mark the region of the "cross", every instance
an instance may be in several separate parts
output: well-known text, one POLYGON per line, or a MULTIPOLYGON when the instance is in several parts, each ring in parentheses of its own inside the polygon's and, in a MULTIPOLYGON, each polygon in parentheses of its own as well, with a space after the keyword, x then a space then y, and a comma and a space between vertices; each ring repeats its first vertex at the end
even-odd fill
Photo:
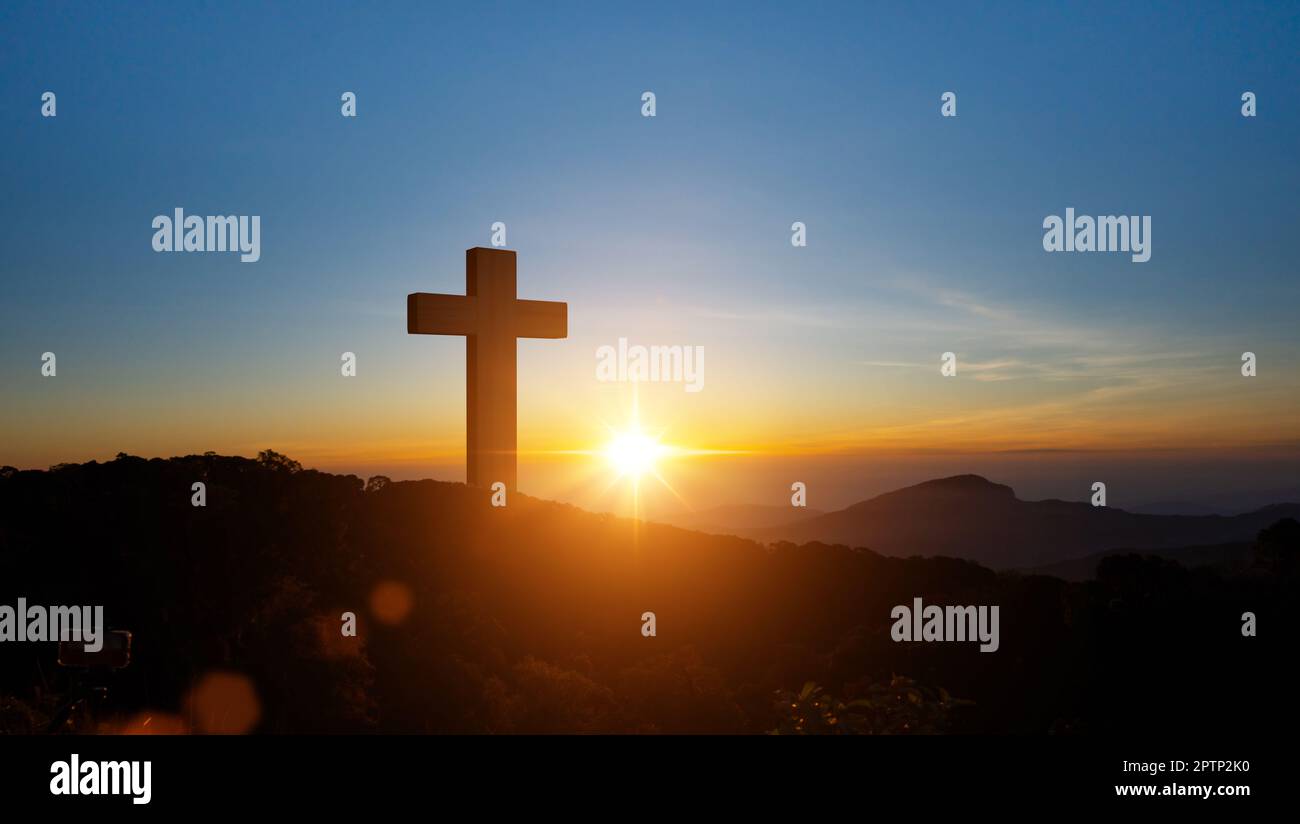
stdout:
POLYGON ((472 486, 486 487, 500 481, 513 492, 517 479, 517 338, 567 338, 567 303, 516 299, 516 252, 478 247, 466 251, 466 296, 423 293, 408 294, 408 334, 464 335, 467 339, 467 483, 472 486))

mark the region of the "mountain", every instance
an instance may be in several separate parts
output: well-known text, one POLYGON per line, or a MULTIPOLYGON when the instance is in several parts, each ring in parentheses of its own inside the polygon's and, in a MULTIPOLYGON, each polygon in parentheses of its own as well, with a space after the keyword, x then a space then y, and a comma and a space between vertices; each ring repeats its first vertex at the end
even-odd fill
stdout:
POLYGON ((743 531, 781 526, 825 514, 822 510, 781 506, 759 505, 728 505, 673 515, 662 516, 654 520, 684 528, 719 534, 738 534, 743 531))
POLYGON ((864 547, 889 556, 950 556, 972 560, 995 568, 1038 567, 1123 547, 1145 550, 1252 541, 1260 530, 1283 518, 1300 518, 1300 504, 1277 504, 1248 513, 1231 516, 1150 515, 1062 500, 1025 501, 1017 498, 1011 488, 976 475, 962 475, 927 482, 897 490, 821 516, 773 527, 743 530, 742 535, 767 542, 786 541, 797 543, 816 541, 864 547))

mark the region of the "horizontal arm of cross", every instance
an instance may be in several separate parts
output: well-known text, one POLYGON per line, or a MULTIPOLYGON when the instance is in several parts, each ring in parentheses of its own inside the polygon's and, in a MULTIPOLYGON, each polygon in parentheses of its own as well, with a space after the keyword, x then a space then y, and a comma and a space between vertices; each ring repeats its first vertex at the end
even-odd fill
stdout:
POLYGON ((408 334, 470 335, 475 334, 477 325, 477 302, 476 297, 427 293, 413 293, 408 295, 408 334))
POLYGON ((567 337, 567 303, 561 302, 526 300, 517 300, 515 306, 515 333, 517 337, 558 339, 567 337))
MULTIPOLYGON (((408 333, 469 336, 478 333, 478 301, 477 297, 428 293, 413 293, 408 295, 408 333)), ((527 300, 515 300, 513 330, 515 337, 557 339, 567 337, 567 304, 562 302, 527 300)))

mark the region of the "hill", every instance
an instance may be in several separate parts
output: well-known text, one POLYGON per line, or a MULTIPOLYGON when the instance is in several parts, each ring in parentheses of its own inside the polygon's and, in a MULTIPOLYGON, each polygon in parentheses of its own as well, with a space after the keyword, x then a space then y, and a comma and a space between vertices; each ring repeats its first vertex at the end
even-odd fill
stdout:
MULTIPOLYGON (((58 729, 178 729, 277 732, 610 732, 751 733, 810 730, 809 716, 853 699, 870 700, 818 729, 869 732, 1125 733, 1181 730, 1194 716, 1199 734, 1227 728, 1285 729, 1295 721, 1293 701, 1262 686, 1285 683, 1292 639, 1300 524, 1284 520, 1255 549, 1265 564, 1236 577, 1131 555, 1103 560, 1095 582, 1071 583, 1045 576, 996 572, 966 560, 889 558, 867 550, 815 543, 762 546, 751 541, 629 521, 515 494, 505 508, 493 508, 486 491, 433 481, 395 483, 307 471, 285 457, 265 452, 258 460, 210 455, 59 466, 47 472, 0 470, 0 603, 102 604, 110 626, 134 633, 134 662, 107 678, 109 700, 58 729), (891 640, 891 609, 919 597, 929 604, 999 606, 1001 641, 997 653, 981 653, 973 643, 902 643, 891 640), (1203 711, 1244 690, 1254 697, 1223 714, 1203 711), (1241 637, 1241 614, 1258 614, 1259 638, 1241 637), (191 506, 192 483, 206 483, 206 507, 191 506), (340 632, 344 612, 357 615, 357 637, 340 632), (658 633, 643 636, 644 613, 655 612, 658 633), (815 700, 799 698, 806 681, 824 688, 815 700)), ((40 732, 81 683, 76 672, 56 666, 53 644, 0 644, 0 731, 40 732)))

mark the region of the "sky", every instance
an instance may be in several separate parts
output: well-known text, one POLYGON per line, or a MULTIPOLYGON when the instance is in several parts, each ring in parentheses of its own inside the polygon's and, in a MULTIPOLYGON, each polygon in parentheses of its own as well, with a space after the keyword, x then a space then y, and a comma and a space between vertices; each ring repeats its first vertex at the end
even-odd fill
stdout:
POLYGON ((632 422, 689 452, 640 485, 648 506, 698 508, 727 503, 787 504, 793 480, 809 484, 809 505, 830 509, 925 478, 974 470, 1015 486, 1022 496, 1087 500, 1092 480, 1107 480, 1113 504, 1187 500, 1234 508, 1264 502, 1300 484, 1299 324, 1300 4, 938 4, 921 15, 909 4, 288 4, 5 4, 0 15, 0 463, 29 468, 115 456, 280 451, 323 471, 464 480, 465 341, 405 334, 406 293, 464 293, 464 249, 488 245, 497 220, 518 256, 519 297, 569 303, 569 338, 519 341, 520 489, 598 509, 623 506, 629 484, 590 454, 632 422), (1151 215, 1152 259, 1137 265, 1125 254, 1045 253, 1042 220, 1069 207, 1084 215, 1151 215), (597 381, 595 352, 623 337, 633 344, 704 347, 704 389, 597 381), (197 215, 260 215, 262 256, 154 252, 152 218, 180 208, 197 215), (1258 376, 1239 374, 1244 351, 1257 353, 1258 376), (340 375, 341 352, 357 354, 357 376, 340 375), (356 93, 357 118, 340 116, 343 92, 356 93), (941 117, 941 94, 957 94, 957 117, 941 117), (1241 117, 1243 91, 1256 93, 1258 116, 1241 117), (44 91, 57 94, 57 117, 40 116, 44 91), (807 225, 807 247, 791 246, 792 222, 807 225), (57 354, 57 377, 41 376, 41 355, 57 354), (940 375, 942 353, 956 354, 957 376, 940 375), (656 94, 656 117, 642 117, 642 92, 656 94))

